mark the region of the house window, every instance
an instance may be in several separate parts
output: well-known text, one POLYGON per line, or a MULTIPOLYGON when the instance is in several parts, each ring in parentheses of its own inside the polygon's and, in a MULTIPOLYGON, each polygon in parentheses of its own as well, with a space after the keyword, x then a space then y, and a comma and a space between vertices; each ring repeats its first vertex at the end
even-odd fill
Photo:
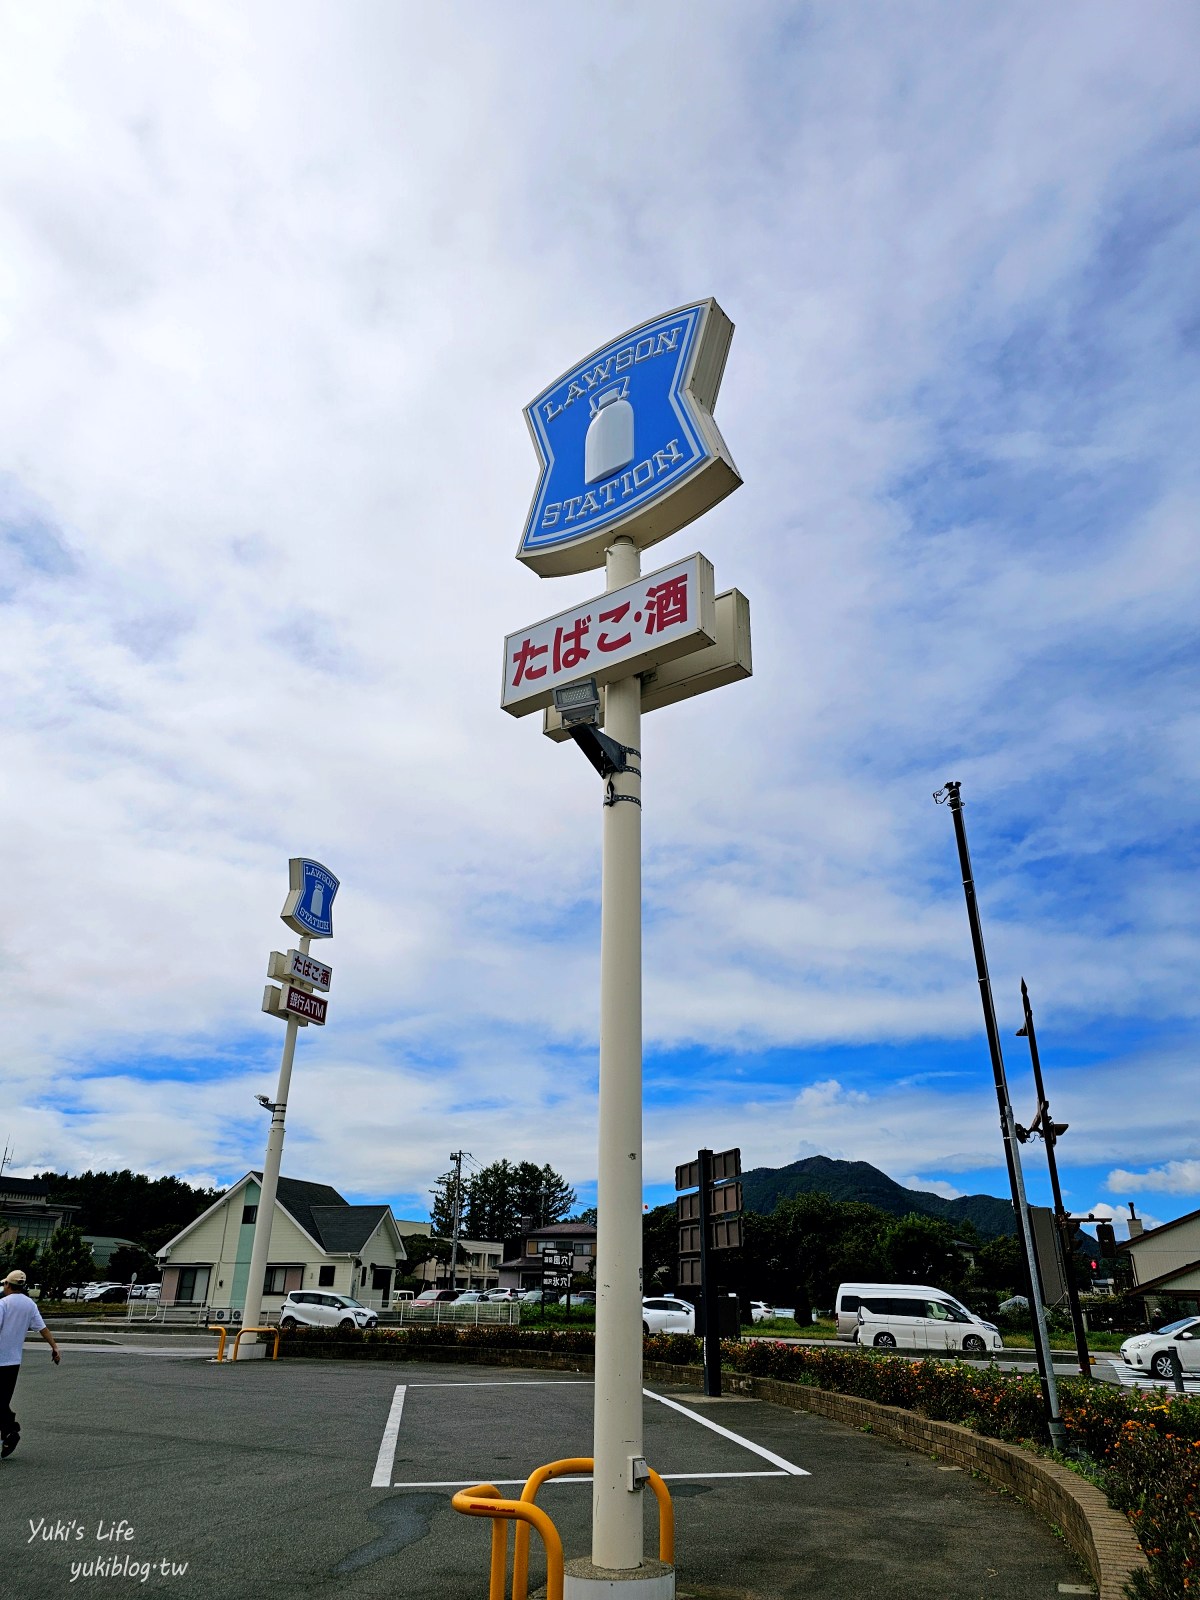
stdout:
POLYGON ((303 1266, 268 1265, 265 1274, 263 1292, 267 1294, 284 1294, 301 1287, 303 1278, 303 1266))
POLYGON ((318 1283, 320 1287, 332 1287, 335 1282, 335 1276, 336 1268, 331 1265, 324 1265, 319 1268, 318 1283))
POLYGON ((210 1267, 180 1267, 176 1290, 176 1303, 185 1303, 190 1304, 203 1303, 207 1295, 210 1272, 210 1267))
POLYGON ((391 1269, 384 1267, 373 1266, 372 1271, 372 1279, 371 1286, 373 1291, 381 1291, 388 1293, 391 1287, 391 1269))
POLYGON ((590 1256, 593 1252, 593 1243, 590 1241, 578 1241, 574 1247, 574 1253, 579 1256, 590 1256))
POLYGON ((256 1220, 258 1208, 256 1204, 253 1205, 244 1205, 242 1213, 242 1225, 253 1224, 256 1220))

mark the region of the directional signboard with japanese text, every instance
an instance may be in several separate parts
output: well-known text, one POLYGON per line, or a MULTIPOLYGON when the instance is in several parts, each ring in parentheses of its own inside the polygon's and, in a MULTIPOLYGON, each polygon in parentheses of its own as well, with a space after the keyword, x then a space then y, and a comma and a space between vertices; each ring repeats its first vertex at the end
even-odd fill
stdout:
POLYGON ((640 578, 637 582, 595 598, 506 637, 501 707, 517 717, 550 705, 554 689, 586 675, 602 683, 634 674, 687 653, 708 648, 717 638, 713 568, 703 556, 697 554, 640 578))
POLYGON ((605 547, 623 535, 643 549, 686 525, 738 487, 741 481, 712 416, 734 326, 711 298, 659 316, 618 337, 557 378, 524 411, 543 467, 517 555, 542 576, 565 575, 603 566, 605 547))

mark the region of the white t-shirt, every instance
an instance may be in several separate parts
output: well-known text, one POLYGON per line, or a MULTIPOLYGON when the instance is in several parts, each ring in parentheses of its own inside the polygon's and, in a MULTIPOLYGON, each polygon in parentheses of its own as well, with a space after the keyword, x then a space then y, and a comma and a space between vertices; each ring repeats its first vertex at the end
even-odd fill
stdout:
POLYGON ((29 1331, 40 1332, 46 1325, 35 1302, 26 1295, 18 1292, 0 1295, 0 1367, 20 1365, 26 1336, 29 1331))

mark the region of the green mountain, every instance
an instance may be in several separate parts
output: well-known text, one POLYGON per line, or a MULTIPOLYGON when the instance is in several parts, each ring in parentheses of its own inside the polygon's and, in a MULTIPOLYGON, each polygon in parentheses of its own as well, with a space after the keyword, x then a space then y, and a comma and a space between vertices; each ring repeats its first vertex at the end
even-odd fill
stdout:
POLYGON ((864 1202, 897 1217, 916 1212, 941 1219, 957 1226, 969 1221, 982 1239, 1016 1232, 1012 1202, 985 1195, 971 1195, 948 1200, 929 1192, 907 1189, 868 1163, 838 1160, 816 1155, 777 1169, 762 1167, 743 1173, 742 1182, 745 1209, 768 1215, 780 1201, 805 1193, 823 1192, 836 1201, 864 1202))

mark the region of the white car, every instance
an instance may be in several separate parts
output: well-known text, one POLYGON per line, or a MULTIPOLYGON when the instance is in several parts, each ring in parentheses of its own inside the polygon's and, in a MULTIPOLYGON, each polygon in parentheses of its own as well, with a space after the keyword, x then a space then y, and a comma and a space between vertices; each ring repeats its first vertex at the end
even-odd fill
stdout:
POLYGON ((752 1323, 773 1319, 776 1315, 775 1308, 763 1301, 756 1300, 749 1303, 752 1323))
POLYGON ((279 1325, 281 1329, 291 1329, 298 1326, 333 1327, 348 1331, 374 1328, 378 1321, 377 1314, 351 1297, 326 1291, 309 1291, 290 1292, 282 1304, 279 1325))
POLYGON ((691 1303, 674 1296, 659 1296, 643 1299, 643 1334, 672 1333, 695 1334, 695 1308, 691 1303))
POLYGON ((1169 1381, 1172 1376, 1171 1350, 1176 1353, 1184 1375, 1200 1375, 1200 1317, 1187 1317, 1168 1324, 1154 1331, 1132 1337, 1123 1343, 1120 1349, 1121 1359, 1135 1371, 1146 1372, 1158 1379, 1169 1381))
POLYGON ((519 1290, 512 1287, 494 1289, 485 1293, 482 1298, 488 1302, 496 1303, 516 1301, 522 1297, 519 1290))

